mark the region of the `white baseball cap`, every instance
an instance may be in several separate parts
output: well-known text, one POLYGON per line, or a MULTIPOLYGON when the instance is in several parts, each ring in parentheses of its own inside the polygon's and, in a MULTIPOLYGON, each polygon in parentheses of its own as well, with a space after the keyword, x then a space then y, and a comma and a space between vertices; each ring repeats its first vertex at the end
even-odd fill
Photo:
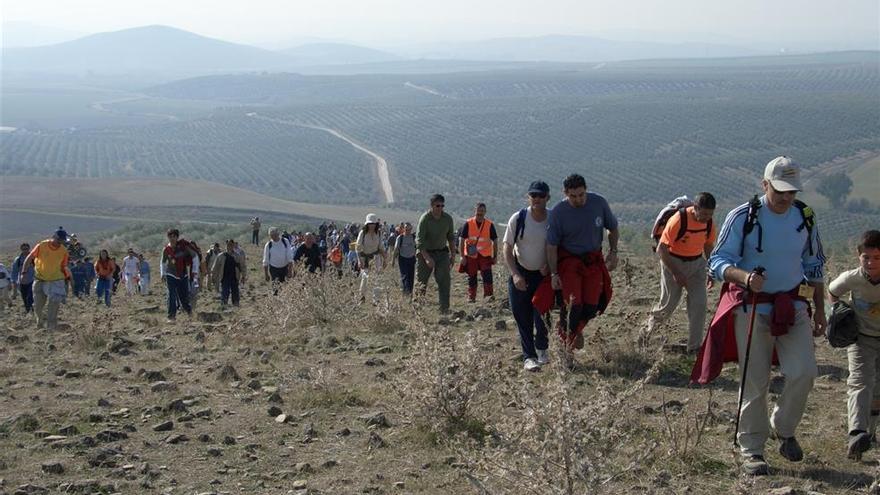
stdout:
POLYGON ((803 189, 800 177, 800 166, 789 157, 785 156, 780 156, 770 161, 766 166, 764 174, 764 179, 768 181, 775 190, 781 192, 802 191, 803 189))

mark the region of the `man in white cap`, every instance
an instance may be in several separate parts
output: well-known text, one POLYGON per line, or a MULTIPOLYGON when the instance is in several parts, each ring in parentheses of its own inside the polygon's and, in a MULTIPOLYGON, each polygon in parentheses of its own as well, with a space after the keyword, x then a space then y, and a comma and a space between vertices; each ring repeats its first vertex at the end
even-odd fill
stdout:
POLYGON ((795 437, 795 430, 801 420, 817 370, 812 338, 823 335, 826 324, 824 305, 824 255, 814 215, 810 208, 794 198, 802 189, 799 166, 790 157, 780 156, 767 163, 762 184, 764 195, 736 208, 729 213, 720 231, 719 240, 708 262, 712 276, 724 282, 718 308, 694 367, 691 380, 704 384, 719 376, 723 360, 739 360, 740 379, 744 381, 737 438, 743 459, 742 471, 750 475, 766 475, 770 471, 764 456, 765 443, 772 433, 779 442, 779 453, 792 463, 802 460, 803 452, 795 437), (768 420, 768 387, 774 348, 785 380, 785 385, 768 420), (732 331, 735 335, 736 349, 726 349, 724 343, 732 331), (747 348, 751 320, 753 322, 750 352, 747 348), (743 370, 747 352, 749 356, 747 370, 743 370), (812 323, 809 314, 810 302, 813 306, 812 323))

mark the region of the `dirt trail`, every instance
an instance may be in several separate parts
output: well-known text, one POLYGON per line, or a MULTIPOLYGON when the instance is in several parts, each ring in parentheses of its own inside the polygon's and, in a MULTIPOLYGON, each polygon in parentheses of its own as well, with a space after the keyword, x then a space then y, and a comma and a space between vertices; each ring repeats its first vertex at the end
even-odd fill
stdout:
POLYGON ((418 85, 408 81, 404 83, 404 86, 409 88, 428 93, 432 95, 450 99, 456 99, 455 97, 442 93, 434 89, 427 86, 418 85))
POLYGON ((391 185, 387 162, 383 157, 355 141, 338 130, 326 127, 302 123, 294 121, 272 118, 260 115, 255 112, 249 112, 247 116, 253 118, 293 126, 318 130, 328 133, 346 142, 356 149, 372 157, 376 163, 379 180, 386 203, 394 203, 393 189, 391 185))

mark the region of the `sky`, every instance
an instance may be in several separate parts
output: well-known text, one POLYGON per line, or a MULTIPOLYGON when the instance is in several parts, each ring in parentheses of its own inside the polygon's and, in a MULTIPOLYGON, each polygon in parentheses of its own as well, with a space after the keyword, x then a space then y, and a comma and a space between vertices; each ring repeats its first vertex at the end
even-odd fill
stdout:
POLYGON ((780 47, 814 45, 831 49, 880 48, 880 2, 873 0, 446 0, 429 2, 418 0, 81 0, 0 0, 0 13, 4 22, 26 23, 79 33, 93 33, 154 24, 168 25, 225 40, 267 46, 281 46, 290 41, 316 38, 354 42, 377 47, 448 41, 465 41, 499 37, 556 34, 585 35, 649 41, 701 41, 780 47))

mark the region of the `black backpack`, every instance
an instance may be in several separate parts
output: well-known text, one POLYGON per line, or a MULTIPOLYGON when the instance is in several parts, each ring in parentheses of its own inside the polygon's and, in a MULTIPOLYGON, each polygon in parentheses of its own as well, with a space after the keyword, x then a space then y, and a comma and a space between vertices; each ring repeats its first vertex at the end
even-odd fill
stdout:
MULTIPOLYGON (((743 232, 740 250, 740 256, 744 255, 746 238, 757 226, 758 232, 758 243, 756 249, 759 252, 763 252, 762 246, 763 228, 758 220, 758 212, 763 205, 758 195, 755 195, 749 203, 747 218, 743 226, 743 232)), ((793 204, 800 212, 802 219, 802 223, 796 230, 800 232, 805 229, 807 230, 807 242, 810 256, 814 255, 812 236, 812 232, 815 225, 815 216, 812 208, 801 201, 796 199, 793 204)))
POLYGON ((858 324, 854 310, 848 304, 843 301, 836 301, 834 305, 826 327, 826 338, 831 346, 837 348, 847 347, 857 341, 859 332, 858 324))

